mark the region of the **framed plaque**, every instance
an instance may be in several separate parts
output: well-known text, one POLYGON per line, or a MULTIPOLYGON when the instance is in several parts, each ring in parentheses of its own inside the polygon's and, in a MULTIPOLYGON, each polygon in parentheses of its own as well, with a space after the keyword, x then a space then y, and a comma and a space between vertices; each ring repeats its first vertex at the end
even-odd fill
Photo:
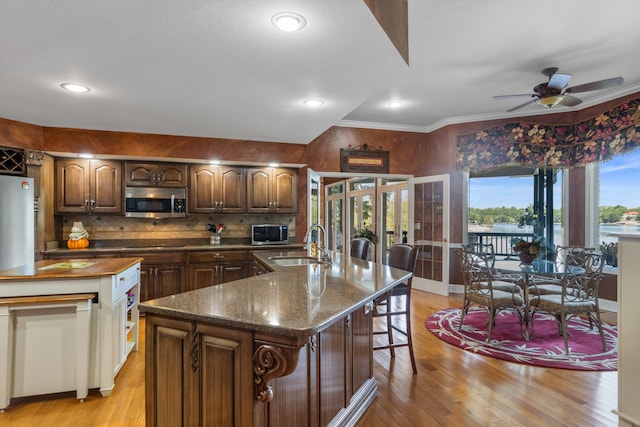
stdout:
POLYGON ((340 172, 364 172, 389 173, 389 151, 366 150, 346 149, 340 149, 341 159, 340 172))

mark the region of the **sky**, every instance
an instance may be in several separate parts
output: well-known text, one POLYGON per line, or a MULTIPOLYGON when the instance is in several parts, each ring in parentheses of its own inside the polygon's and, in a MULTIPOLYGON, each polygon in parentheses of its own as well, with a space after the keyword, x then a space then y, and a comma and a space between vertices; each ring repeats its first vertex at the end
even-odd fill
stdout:
MULTIPOLYGON (((600 206, 613 206, 620 205, 632 208, 640 206, 640 149, 628 154, 616 156, 611 160, 600 164, 600 206)), ((502 207, 510 207, 525 208, 532 204, 533 190, 533 177, 521 177, 513 178, 503 177, 501 178, 478 178, 470 180, 469 193, 469 206, 475 208, 502 207)), ((554 187, 554 198, 556 206, 560 205, 561 196, 560 192, 561 186, 559 181, 554 187)))

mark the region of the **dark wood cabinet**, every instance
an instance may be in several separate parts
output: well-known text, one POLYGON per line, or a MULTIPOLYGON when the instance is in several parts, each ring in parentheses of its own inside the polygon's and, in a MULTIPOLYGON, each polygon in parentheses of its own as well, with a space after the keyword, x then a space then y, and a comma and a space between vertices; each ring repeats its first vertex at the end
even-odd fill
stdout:
POLYGON ((145 258, 141 264, 140 285, 140 300, 143 301, 176 294, 185 291, 184 287, 185 277, 185 257, 184 253, 136 253, 135 256, 145 258))
POLYGON ((122 164, 118 161, 77 159, 56 159, 55 164, 55 213, 122 213, 122 164))
POLYGON ((242 279, 248 276, 248 270, 247 251, 206 251, 201 252, 194 252, 189 254, 189 278, 188 285, 186 290, 192 290, 228 282, 242 279))
POLYGON ((178 163, 149 163, 125 162, 125 186, 139 186, 146 187, 150 186, 171 187, 187 187, 187 165, 178 163))
POLYGON ((247 212, 254 213, 297 213, 298 207, 297 187, 298 185, 298 170, 294 169, 280 168, 247 168, 247 212))
POLYGON ((193 214, 226 213, 244 213, 246 209, 246 180, 245 169, 241 167, 233 167, 209 165, 191 165, 190 170, 188 212, 193 214))
POLYGON ((254 404, 253 393, 252 351, 253 344, 251 332, 215 327, 215 326, 148 315, 146 322, 147 351, 145 363, 147 367, 145 381, 147 426, 226 426, 243 427, 253 425, 252 409, 254 404))

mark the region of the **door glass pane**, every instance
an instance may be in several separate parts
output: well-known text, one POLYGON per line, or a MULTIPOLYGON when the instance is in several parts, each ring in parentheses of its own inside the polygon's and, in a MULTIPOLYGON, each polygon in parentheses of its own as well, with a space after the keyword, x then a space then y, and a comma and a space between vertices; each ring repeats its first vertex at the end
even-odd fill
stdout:
POLYGON ((391 246, 395 241, 396 228, 395 215, 395 191, 388 191, 383 193, 381 198, 382 202, 382 207, 381 229, 383 234, 379 240, 379 244, 381 245, 381 251, 383 263, 386 264, 388 259, 389 250, 391 246))
POLYGON ((343 210, 343 199, 331 199, 333 200, 328 200, 327 219, 329 239, 328 244, 329 249, 335 252, 343 252, 343 210))
POLYGON ((414 235, 416 245, 420 245, 420 250, 417 268, 416 269, 416 276, 437 281, 441 281, 443 276, 443 255, 442 251, 443 229, 443 183, 440 181, 415 184, 415 213, 414 211, 415 225, 414 235))

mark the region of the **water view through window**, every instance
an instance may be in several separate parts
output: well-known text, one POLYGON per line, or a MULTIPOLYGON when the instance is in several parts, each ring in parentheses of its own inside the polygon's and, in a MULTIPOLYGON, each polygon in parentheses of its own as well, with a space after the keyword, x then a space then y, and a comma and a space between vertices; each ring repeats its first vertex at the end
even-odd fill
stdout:
MULTIPOLYGON (((468 232, 533 233, 533 226, 518 227, 518 223, 527 208, 532 205, 534 184, 532 176, 504 177, 469 178, 469 195, 468 232)), ((599 166, 599 243, 617 241, 615 237, 607 236, 611 233, 640 233, 640 149, 631 153, 617 156, 607 162, 602 162, 599 166)), ((562 244, 562 233, 561 214, 562 200, 561 187, 562 171, 560 171, 553 186, 554 212, 554 244, 562 244)))

